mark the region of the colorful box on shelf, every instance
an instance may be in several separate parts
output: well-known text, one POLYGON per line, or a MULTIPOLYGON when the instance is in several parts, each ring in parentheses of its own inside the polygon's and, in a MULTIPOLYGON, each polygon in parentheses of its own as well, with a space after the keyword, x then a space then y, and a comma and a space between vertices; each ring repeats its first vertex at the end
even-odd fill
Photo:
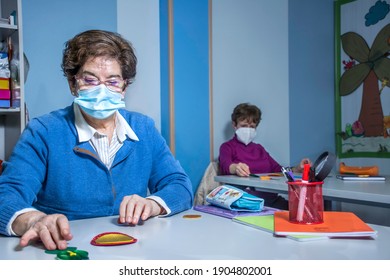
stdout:
POLYGON ((9 78, 0 78, 0 108, 10 108, 11 106, 11 98, 10 83, 9 78))
POLYGON ((0 98, 0 108, 10 108, 11 106, 11 100, 1 100, 0 98))
POLYGON ((0 89, 0 99, 3 100, 7 100, 11 99, 11 91, 8 89, 0 89))
POLYGON ((10 88, 10 82, 9 78, 0 78, 0 89, 4 89, 9 90, 10 88))

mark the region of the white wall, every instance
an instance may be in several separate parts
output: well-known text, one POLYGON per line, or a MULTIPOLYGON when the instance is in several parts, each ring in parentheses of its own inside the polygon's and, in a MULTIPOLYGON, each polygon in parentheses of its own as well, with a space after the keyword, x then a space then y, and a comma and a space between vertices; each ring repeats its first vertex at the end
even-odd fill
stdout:
POLYGON ((263 114, 262 120, 258 128, 258 135, 254 142, 260 142, 281 165, 288 165, 290 160, 289 143, 289 91, 288 86, 289 82, 288 63, 288 0, 269 1, 249 0, 213 0, 212 24, 213 28, 213 65, 214 155, 217 159, 219 152, 219 146, 234 135, 231 126, 230 115, 237 104, 244 102, 249 102, 259 106, 263 114))
POLYGON ((117 0, 117 16, 118 24, 117 31, 133 44, 138 60, 136 81, 128 88, 125 101, 127 109, 143 113, 151 117, 155 120, 157 129, 161 129, 160 89, 160 48, 159 25, 159 0, 117 0))

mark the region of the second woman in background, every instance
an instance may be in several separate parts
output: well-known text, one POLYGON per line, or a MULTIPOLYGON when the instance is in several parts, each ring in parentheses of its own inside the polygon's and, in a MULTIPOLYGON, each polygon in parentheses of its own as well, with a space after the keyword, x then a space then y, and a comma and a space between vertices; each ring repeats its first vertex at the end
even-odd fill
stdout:
MULTIPOLYGON (((253 174, 257 174, 281 172, 281 166, 265 149, 261 144, 255 143, 253 141, 256 135, 256 130, 261 120, 261 111, 257 106, 247 103, 242 103, 235 107, 231 116, 232 123, 235 133, 232 139, 222 144, 220 148, 219 159, 219 164, 221 175, 227 175, 232 174, 243 177, 253 174)), ((247 191, 264 199, 266 206, 282 209, 288 209, 288 201, 276 193, 264 192, 249 190, 247 191)), ((294 172, 302 172, 303 165, 311 161, 305 158, 301 160, 300 165, 292 168, 294 172)))

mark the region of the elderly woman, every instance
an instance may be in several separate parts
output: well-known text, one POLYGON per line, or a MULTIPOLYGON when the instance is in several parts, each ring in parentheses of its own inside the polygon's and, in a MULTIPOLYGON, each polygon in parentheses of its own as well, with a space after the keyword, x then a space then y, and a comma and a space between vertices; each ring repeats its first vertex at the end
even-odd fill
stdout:
POLYGON ((31 120, 14 149, 9 161, 3 164, 3 173, 0 177, 0 234, 21 236, 20 245, 27 246, 31 240, 41 240, 47 249, 65 249, 72 236, 68 220, 114 215, 119 215, 119 223, 137 224, 141 220, 160 215, 172 215, 191 207, 193 198, 192 187, 188 177, 172 154, 150 118, 141 114, 125 110, 124 97, 126 89, 135 77, 137 60, 131 45, 118 34, 99 30, 90 30, 79 34, 67 42, 63 54, 62 69, 68 81, 71 92, 75 97, 73 104, 65 108, 31 120))
MULTIPOLYGON (((220 171, 222 175, 226 175, 233 174, 242 177, 246 177, 253 173, 255 174, 281 172, 281 166, 267 151, 261 144, 253 142, 256 135, 256 130, 261 120, 262 112, 257 106, 249 103, 243 103, 237 105, 234 109, 231 116, 232 125, 235 133, 232 139, 224 143, 220 146, 219 161, 220 171)), ((249 191, 253 194, 263 198, 266 206, 269 206, 282 209, 288 209, 288 202, 282 197, 275 193, 255 191, 249 191)), ((307 157, 301 160, 300 164, 293 168, 294 172, 302 172, 304 163, 311 163, 307 157)))

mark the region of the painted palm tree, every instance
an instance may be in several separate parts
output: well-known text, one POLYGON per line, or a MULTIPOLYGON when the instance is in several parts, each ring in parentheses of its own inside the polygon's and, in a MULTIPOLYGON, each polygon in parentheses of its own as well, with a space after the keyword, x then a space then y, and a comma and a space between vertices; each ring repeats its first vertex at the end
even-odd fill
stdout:
POLYGON ((365 131, 364 137, 383 136, 384 130, 384 117, 380 95, 381 92, 384 86, 390 87, 390 60, 388 57, 390 54, 390 23, 382 28, 376 37, 370 50, 364 38, 354 32, 347 32, 341 36, 342 47, 345 53, 358 62, 358 63, 345 71, 340 79, 340 86, 339 91, 341 96, 345 96, 353 93, 363 82, 363 94, 360 112, 358 120, 360 121, 365 131), (382 85, 382 89, 379 90, 379 80, 382 85))

